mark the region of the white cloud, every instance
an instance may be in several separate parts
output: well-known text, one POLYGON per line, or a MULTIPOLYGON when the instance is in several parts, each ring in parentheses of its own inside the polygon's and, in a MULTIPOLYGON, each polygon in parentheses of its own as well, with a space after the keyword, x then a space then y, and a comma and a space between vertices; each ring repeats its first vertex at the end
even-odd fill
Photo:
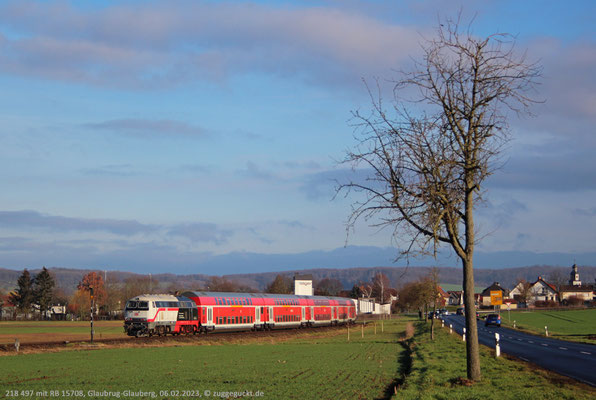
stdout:
POLYGON ((146 4, 141 8, 129 5, 119 5, 92 11, 84 10, 71 4, 20 2, 9 2, 0 9, 0 23, 11 28, 4 33, 0 68, 11 73, 115 86, 148 88, 174 85, 195 80, 222 80, 233 74, 261 71, 286 76, 295 76, 311 81, 331 83, 347 79, 350 84, 358 84, 358 77, 374 74, 386 74, 401 61, 407 59, 417 48, 418 34, 413 30, 355 13, 327 7, 278 7, 241 3, 209 3, 179 2, 172 4, 146 4))

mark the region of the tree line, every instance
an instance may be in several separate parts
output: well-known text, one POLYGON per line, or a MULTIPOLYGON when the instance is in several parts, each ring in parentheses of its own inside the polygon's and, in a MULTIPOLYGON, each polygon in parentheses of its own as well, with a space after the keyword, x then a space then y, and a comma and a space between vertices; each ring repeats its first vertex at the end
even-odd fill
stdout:
MULTIPOLYGON (((95 309, 94 314, 110 318, 117 318, 129 298, 147 293, 160 293, 179 294, 188 290, 222 292, 249 292, 256 293, 260 291, 243 283, 223 277, 214 276, 198 287, 192 288, 185 287, 185 282, 173 282, 166 286, 150 276, 133 277, 123 280, 111 279, 106 282, 107 273, 89 272, 82 277, 73 294, 67 294, 64 288, 56 287, 56 281, 49 270, 44 267, 35 277, 25 268, 17 282, 17 288, 7 296, 8 301, 14 308, 11 317, 16 318, 18 313, 27 318, 45 319, 58 316, 51 314, 51 306, 62 306, 60 316, 65 318, 67 313, 71 318, 83 319, 88 318, 92 310, 90 293, 93 288, 95 309)), ((384 304, 388 303, 397 293, 384 273, 377 272, 370 282, 360 282, 354 283, 351 290, 346 290, 340 280, 333 278, 325 278, 313 281, 314 295, 358 298, 363 297, 375 300, 384 304)), ((294 285, 292 277, 279 273, 265 288, 264 293, 294 294, 294 285)), ((1 302, 5 297, 0 292, 0 312, 8 304, 1 302)))

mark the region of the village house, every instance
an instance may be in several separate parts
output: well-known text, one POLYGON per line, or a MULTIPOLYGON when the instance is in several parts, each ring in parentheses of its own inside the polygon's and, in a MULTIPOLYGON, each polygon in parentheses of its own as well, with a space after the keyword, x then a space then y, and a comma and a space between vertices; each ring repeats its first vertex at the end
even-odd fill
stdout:
POLYGON ((491 292, 498 291, 502 291, 502 298, 504 303, 509 297, 509 290, 506 289, 500 286, 499 282, 494 282, 493 284, 483 290, 480 294, 479 303, 480 307, 491 307, 491 292))
POLYGON ((529 307, 535 306, 537 302, 558 302, 558 292, 555 286, 547 282, 546 282, 540 275, 534 283, 528 283, 527 292, 527 298, 524 299, 524 283, 520 282, 510 291, 509 296, 521 303, 525 303, 529 307))
POLYGON ((447 293, 449 294, 448 303, 450 305, 456 306, 463 305, 464 301, 463 300, 463 291, 448 291, 447 293))
POLYGON ((5 320, 12 319, 16 312, 16 308, 10 301, 10 295, 3 295, 5 296, 0 296, 0 320, 5 320))

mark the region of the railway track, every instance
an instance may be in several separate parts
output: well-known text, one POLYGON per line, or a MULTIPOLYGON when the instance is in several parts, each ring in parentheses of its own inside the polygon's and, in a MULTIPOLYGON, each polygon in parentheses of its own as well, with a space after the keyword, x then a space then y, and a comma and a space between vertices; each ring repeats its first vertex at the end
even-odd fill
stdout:
MULTIPOLYGON (((153 346, 158 347, 162 345, 191 344, 231 342, 239 341, 237 339, 267 339, 271 338, 282 339, 293 337, 303 333, 314 332, 324 333, 332 331, 337 331, 345 329, 345 325, 338 326, 318 327, 310 327, 295 329, 280 329, 260 331, 239 331, 215 332, 206 334, 167 336, 161 336, 143 337, 103 338, 95 339, 93 343, 88 340, 64 341, 55 341, 28 343, 21 343, 19 347, 19 351, 24 352, 39 352, 66 349, 86 349, 112 347, 136 347, 153 346)), ((0 353, 5 355, 17 352, 14 344, 0 345, 0 353)))

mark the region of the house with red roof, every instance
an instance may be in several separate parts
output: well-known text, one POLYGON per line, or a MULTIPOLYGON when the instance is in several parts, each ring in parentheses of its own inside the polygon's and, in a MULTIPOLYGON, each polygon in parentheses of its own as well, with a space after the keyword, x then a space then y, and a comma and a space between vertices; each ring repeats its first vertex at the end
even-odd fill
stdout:
POLYGON ((3 320, 12 319, 15 313, 16 307, 11 303, 9 294, 2 296, 0 294, 0 320, 3 320))
POLYGON ((528 306, 534 306, 538 302, 559 302, 559 295, 556 286, 547 282, 540 276, 533 282, 519 282, 510 292, 510 296, 523 304, 524 303, 528 306), (523 295, 525 291, 526 296, 523 295))

